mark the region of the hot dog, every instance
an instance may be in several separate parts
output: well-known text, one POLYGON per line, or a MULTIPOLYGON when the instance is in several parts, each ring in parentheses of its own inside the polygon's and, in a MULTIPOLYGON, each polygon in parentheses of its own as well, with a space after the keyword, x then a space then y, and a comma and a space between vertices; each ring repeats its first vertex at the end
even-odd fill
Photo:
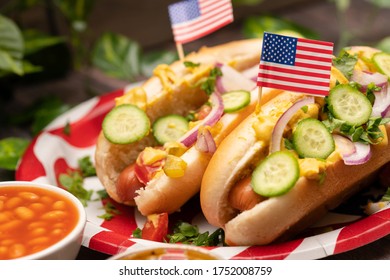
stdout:
POLYGON ((203 177, 200 194, 201 208, 209 224, 224 228, 227 245, 262 245, 285 240, 292 237, 337 206, 354 193, 367 185, 384 165, 390 161, 390 146, 388 140, 390 125, 387 118, 390 101, 390 93, 388 87, 388 72, 375 63, 375 56, 390 57, 379 50, 366 47, 353 47, 345 50, 344 58, 352 58, 345 64, 335 59, 331 74, 330 91, 327 97, 313 97, 302 94, 285 91, 264 104, 258 112, 254 112, 236 127, 221 143, 210 162, 203 177), (352 61, 352 68, 348 70, 349 74, 335 67, 338 62, 344 66, 352 61))
MULTIPOLYGON (((138 207, 142 215, 177 212, 184 203, 199 191, 201 179, 204 171, 215 149, 226 135, 242 120, 252 112, 257 104, 257 92, 251 91, 249 104, 233 112, 225 112, 216 121, 210 122, 211 114, 216 114, 215 108, 221 101, 222 87, 240 89, 240 85, 235 85, 233 79, 225 80, 221 87, 218 83, 218 79, 229 78, 230 73, 236 77, 245 71, 249 71, 258 64, 261 45, 260 39, 253 39, 234 42, 209 48, 204 47, 199 52, 190 54, 182 61, 176 62, 169 66, 158 66, 155 71, 155 75, 148 80, 140 87, 134 89, 117 100, 117 105, 114 109, 127 104, 136 105, 137 109, 134 114, 139 114, 139 108, 145 112, 151 128, 148 132, 131 143, 120 143, 110 141, 104 131, 105 120, 97 143, 95 157, 97 175, 111 198, 120 203, 138 207), (157 120, 164 121, 164 116, 171 115, 186 117, 191 113, 197 117, 195 124, 200 124, 192 135, 188 135, 191 131, 181 136, 180 140, 162 143, 153 133, 159 129, 155 127, 157 120), (210 96, 200 84, 210 76, 216 67, 223 73, 217 79, 217 84, 210 96), (190 62, 189 67, 183 62, 190 62), (196 139, 190 142, 189 138, 196 139)), ((263 95, 263 101, 270 99, 278 90, 266 90, 263 95)), ((255 85, 248 76, 245 83, 248 91, 248 85, 255 85)), ((132 122, 138 125, 147 125, 147 121, 143 122, 132 122)), ((117 125, 111 123, 106 130, 117 125)))

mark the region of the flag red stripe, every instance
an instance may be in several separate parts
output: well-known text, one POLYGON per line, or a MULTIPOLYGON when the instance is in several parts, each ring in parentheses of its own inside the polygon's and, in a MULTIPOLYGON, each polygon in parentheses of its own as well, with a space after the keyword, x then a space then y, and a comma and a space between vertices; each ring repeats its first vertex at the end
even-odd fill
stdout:
POLYGON ((192 22, 188 22, 188 24, 180 26, 174 26, 174 31, 179 34, 181 33, 185 33, 190 32, 189 29, 193 32, 206 26, 210 24, 210 23, 209 19, 213 19, 211 22, 215 22, 221 18, 226 17, 229 15, 230 7, 227 7, 215 14, 215 12, 202 16, 197 20, 192 22))
POLYGON ((192 41, 207 35, 215 31, 231 22, 231 20, 229 19, 223 22, 210 29, 208 29, 203 32, 194 34, 190 37, 184 38, 176 37, 175 35, 175 40, 177 43, 184 44, 192 41))
POLYGON ((315 61, 328 62, 330 63, 331 62, 331 58, 323 57, 314 56, 303 54, 297 53, 296 56, 296 58, 307 59, 315 61))
POLYGON ((323 49, 321 48, 310 47, 299 45, 299 42, 297 45, 297 53, 298 51, 299 50, 308 51, 316 53, 328 54, 331 55, 333 54, 332 50, 323 49))
POLYGON ((307 63, 297 62, 296 61, 294 65, 296 66, 310 68, 315 69, 326 70, 330 71, 331 67, 331 65, 327 66, 326 66, 315 64, 315 61, 313 61, 313 64, 307 63))
POLYGON ((297 70, 295 70, 291 68, 285 68, 276 66, 272 66, 261 64, 260 65, 260 69, 269 70, 271 70, 285 73, 301 75, 305 76, 309 76, 321 78, 329 78, 329 74, 324 74, 320 73, 297 70))
POLYGON ((323 82, 310 80, 310 77, 307 78, 309 79, 303 79, 288 77, 281 76, 273 74, 261 73, 260 72, 258 76, 260 79, 261 77, 263 81, 269 82, 271 81, 267 81, 267 79, 272 80, 285 81, 295 83, 300 83, 308 85, 329 87, 329 82, 323 82))
POLYGON ((289 85, 277 84, 267 82, 263 81, 259 81, 258 84, 258 86, 285 90, 298 92, 311 94, 316 95, 320 95, 324 96, 328 95, 329 90, 319 90, 308 88, 297 87, 289 85))
POLYGON ((331 42, 324 41, 320 41, 309 39, 303 38, 299 38, 298 41, 307 43, 321 45, 326 46, 333 47, 333 43, 331 42))
POLYGON ((230 3, 225 1, 225 2, 218 0, 210 1, 212 0, 208 0, 204 1, 200 0, 199 1, 200 10, 203 12, 209 8, 210 7, 214 5, 214 6, 213 9, 218 8, 225 5, 229 5, 230 7, 230 3), (215 5, 216 3, 218 6, 215 5))

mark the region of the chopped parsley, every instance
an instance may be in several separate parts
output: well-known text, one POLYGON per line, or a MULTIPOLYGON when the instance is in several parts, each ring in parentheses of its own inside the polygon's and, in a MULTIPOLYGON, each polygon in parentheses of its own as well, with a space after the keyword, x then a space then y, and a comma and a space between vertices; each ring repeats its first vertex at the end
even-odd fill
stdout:
POLYGON ((172 234, 167 234, 167 239, 169 243, 178 243, 189 244, 199 246, 215 246, 223 242, 224 238, 224 233, 222 229, 218 229, 211 234, 207 231, 203 233, 200 233, 198 227, 190 224, 186 222, 180 222, 175 225, 172 234))
POLYGON ((337 68, 347 79, 350 79, 353 73, 353 70, 358 60, 358 58, 356 54, 351 56, 348 52, 344 51, 342 52, 341 52, 339 56, 333 59, 333 66, 337 68))
POLYGON ((66 173, 60 174, 59 179, 61 185, 65 187, 71 193, 80 200, 83 205, 87 207, 87 202, 91 200, 91 198, 93 191, 91 190, 86 190, 83 185, 84 181, 84 179, 80 171, 74 171, 68 170, 68 172, 66 173))
POLYGON ((194 68, 200 66, 200 63, 196 63, 189 61, 184 61, 183 63, 185 67, 190 68, 194 68))
POLYGON ((86 156, 78 160, 78 164, 80 169, 83 176, 84 177, 88 177, 95 176, 96 174, 96 170, 94 166, 91 161, 89 156, 86 156))
POLYGON ((211 95, 214 91, 217 77, 221 76, 223 75, 221 69, 217 67, 214 68, 210 70, 209 76, 199 80, 196 86, 200 86, 201 89, 205 91, 208 95, 211 95))
POLYGON ((98 216, 98 217, 103 219, 107 221, 111 220, 114 216, 119 214, 121 213, 115 206, 115 205, 110 202, 107 202, 104 206, 105 213, 102 215, 98 216))
POLYGON ((67 121, 63 129, 63 133, 68 136, 70 136, 71 132, 71 127, 69 121, 67 121))
POLYGON ((91 197, 94 191, 90 190, 86 190, 84 187, 84 178, 94 176, 96 175, 96 171, 91 161, 89 156, 86 156, 78 160, 78 170, 68 170, 67 173, 63 173, 59 175, 59 181, 63 187, 64 187, 81 201, 84 206, 87 206, 87 202, 91 200, 91 197))

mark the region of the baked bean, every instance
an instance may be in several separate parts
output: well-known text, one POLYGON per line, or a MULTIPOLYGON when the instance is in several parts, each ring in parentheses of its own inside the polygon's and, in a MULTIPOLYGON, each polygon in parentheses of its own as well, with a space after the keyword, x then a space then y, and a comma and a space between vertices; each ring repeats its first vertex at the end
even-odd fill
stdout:
POLYGON ((22 206, 15 208, 15 211, 14 211, 17 217, 23 220, 29 220, 34 218, 35 214, 33 211, 26 207, 22 206))
POLYGON ((19 228, 23 224, 22 221, 18 220, 13 220, 11 221, 10 221, 0 225, 0 231, 13 231, 19 228))
POLYGON ((12 244, 16 243, 16 240, 14 239, 5 239, 1 241, 0 244, 0 245, 5 246, 10 246, 12 244))
POLYGON ((8 247, 4 246, 0 246, 0 257, 3 256, 5 256, 8 252, 8 247))
POLYGON ((5 201, 5 208, 8 209, 13 209, 17 207, 22 205, 23 204, 23 200, 19 197, 13 197, 5 201))
POLYGON ((65 233, 63 229, 59 228, 58 228, 56 229, 55 229, 51 231, 51 235, 56 236, 61 236, 65 234, 63 233, 65 233))
POLYGON ((52 225, 52 228, 65 228, 66 226, 66 224, 64 223, 56 223, 52 225))
POLYGON ((0 201, 4 201, 8 198, 6 196, 0 195, 0 201))
POLYGON ((48 225, 48 223, 44 221, 35 221, 37 222, 32 222, 28 224, 27 228, 28 230, 32 230, 36 228, 42 227, 46 228, 48 225))
POLYGON ((36 202, 38 203, 33 203, 28 206, 33 210, 37 212, 43 212, 46 208, 46 206, 44 204, 40 203, 36 202))
POLYGON ((52 198, 48 196, 43 196, 40 198, 40 202, 44 203, 46 205, 52 205, 53 201, 53 198, 52 198))
POLYGON ((41 227, 36 227, 38 228, 33 229, 30 234, 31 236, 35 236, 34 237, 43 235, 47 233, 47 230, 45 228, 41 227))
POLYGON ((66 210, 66 204, 65 202, 60 200, 61 201, 58 201, 54 202, 53 207, 52 205, 52 209, 57 210, 66 210))
POLYGON ((44 236, 42 237, 38 237, 30 240, 27 244, 31 246, 39 245, 43 245, 49 242, 49 237, 44 236))
POLYGON ((11 245, 9 248, 9 256, 12 258, 17 258, 22 256, 25 255, 26 249, 24 245, 19 243, 17 244, 11 245))
POLYGON ((52 221, 64 219, 67 215, 67 213, 63 211, 59 210, 54 210, 49 212, 48 212, 42 215, 41 218, 41 219, 46 220, 52 220, 52 221))
POLYGON ((39 200, 39 196, 34 193, 30 192, 21 192, 19 193, 19 197, 21 197, 23 199, 30 201, 37 201, 39 200))
POLYGON ((6 212, 2 212, 2 214, 0 211, 0 224, 7 222, 11 220, 11 216, 6 212))

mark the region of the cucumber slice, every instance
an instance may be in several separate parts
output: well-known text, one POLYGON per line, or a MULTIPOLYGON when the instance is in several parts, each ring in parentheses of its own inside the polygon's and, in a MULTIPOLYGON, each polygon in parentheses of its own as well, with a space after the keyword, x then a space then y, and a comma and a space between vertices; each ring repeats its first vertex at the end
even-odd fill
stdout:
POLYGON ((355 88, 347 84, 340 84, 332 89, 329 94, 328 99, 329 105, 329 109, 334 116, 338 119, 346 121, 347 124, 359 126, 367 122, 371 116, 372 110, 372 106, 369 100, 365 95, 355 88))
POLYGON ((182 116, 173 114, 172 115, 168 115, 160 118, 155 121, 152 127, 153 134, 155 138, 160 144, 164 144, 168 142, 172 142, 177 140, 189 130, 189 123, 187 119, 182 116))
POLYGON ((311 118, 307 118, 300 121, 297 126, 293 133, 293 142, 295 150, 300 157, 307 158, 313 158, 326 159, 335 149, 335 145, 334 140, 331 134, 322 122, 316 119, 311 118))
POLYGON ((374 63, 374 64, 382 74, 386 75, 390 81, 390 54, 383 52, 379 52, 374 55, 372 59, 374 63))
POLYGON ((133 143, 141 139, 149 133, 150 127, 150 122, 145 112, 138 107, 134 105, 128 104, 124 104, 116 107, 109 112, 105 117, 102 124, 102 128, 104 136, 111 142, 117 144, 126 144, 133 143))
POLYGON ((261 196, 268 197, 279 196, 288 192, 295 184, 299 178, 300 174, 298 160, 291 152, 285 151, 279 151, 271 154, 258 165, 252 174, 251 185, 254 191, 261 196))
POLYGON ((224 112, 227 113, 232 113, 237 111, 247 106, 250 102, 251 97, 250 92, 242 90, 238 90, 236 91, 232 91, 224 93, 222 96, 224 107, 224 112))

